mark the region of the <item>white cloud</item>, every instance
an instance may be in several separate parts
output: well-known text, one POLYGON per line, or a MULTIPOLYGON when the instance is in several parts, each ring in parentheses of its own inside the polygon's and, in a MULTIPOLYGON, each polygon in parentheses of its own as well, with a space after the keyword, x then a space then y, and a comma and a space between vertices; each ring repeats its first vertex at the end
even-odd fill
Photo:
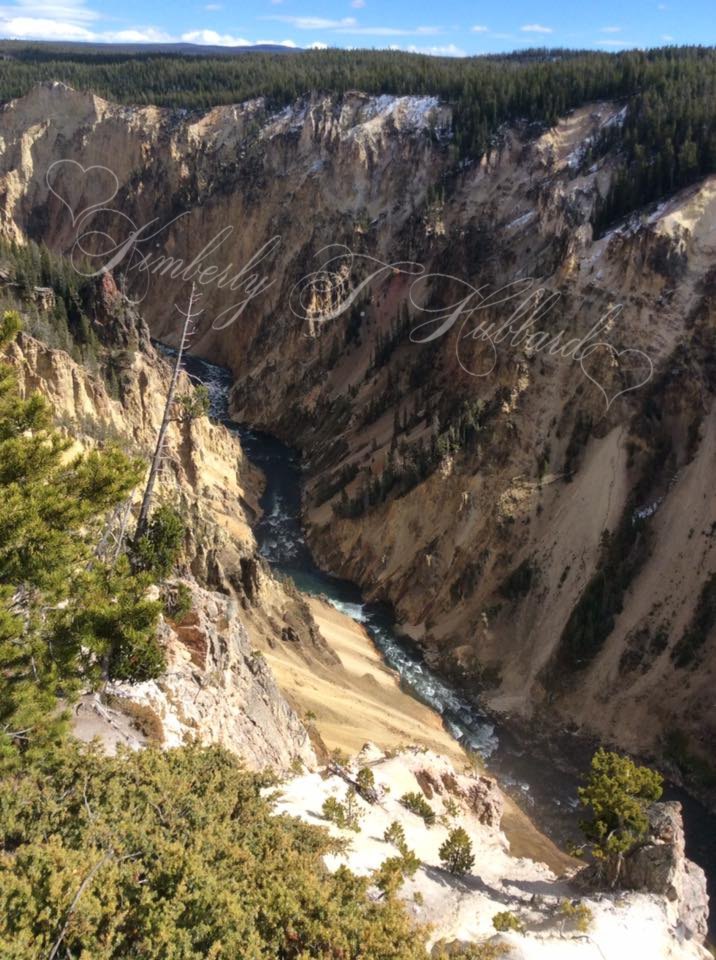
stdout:
POLYGON ((100 17, 99 13, 86 7, 84 0, 61 0, 55 3, 50 0, 18 0, 14 4, 0 6, 0 19, 21 19, 54 20, 70 24, 95 21, 100 17))
POLYGON ((140 28, 132 28, 114 32, 103 32, 97 35, 97 39, 105 42, 128 43, 166 43, 175 42, 176 38, 160 29, 152 27, 140 28))
MULTIPOLYGON (((140 43, 168 43, 180 41, 200 45, 223 46, 248 46, 271 43, 294 49, 297 43, 292 39, 252 41, 244 37, 222 32, 205 27, 187 30, 179 36, 173 35, 156 26, 131 26, 120 30, 102 29, 97 22, 103 18, 101 14, 87 6, 87 0, 16 0, 15 4, 0 4, 0 37, 34 40, 60 40, 94 42, 140 43)), ((443 28, 434 26, 419 26, 414 28, 381 26, 361 26, 354 17, 328 18, 313 16, 274 15, 262 18, 288 24, 298 30, 321 30, 340 35, 356 35, 379 38, 404 37, 418 38, 438 36, 444 32, 443 28)), ((453 44, 420 47, 421 51, 440 55, 463 55, 463 51, 453 44)), ((219 2, 208 2, 203 8, 210 12, 220 10, 224 5, 219 2)), ((359 8, 365 5, 366 0, 352 0, 352 6, 359 8)), ((312 46, 319 49, 327 48, 327 44, 317 40, 312 46)), ((486 32, 487 28, 475 27, 474 32, 486 32)), ((278 4, 284 0, 270 0, 278 4)))
MULTIPOLYGON (((275 45, 293 49, 297 46, 294 40, 252 40, 204 28, 187 31, 180 36, 173 35, 159 28, 151 26, 141 26, 118 30, 92 30, 82 23, 36 16, 35 17, 12 15, 16 8, 0 7, 0 36, 13 39, 121 43, 169 43, 182 42, 200 45, 223 46, 234 46, 275 45)), ((87 18, 88 10, 79 3, 75 7, 87 18)))
POLYGON ((408 52, 425 54, 435 56, 458 57, 464 57, 468 55, 464 50, 451 43, 447 45, 440 45, 425 47, 419 47, 412 44, 406 48, 408 52))
POLYGON ((80 25, 52 19, 25 17, 0 17, 0 35, 13 39, 37 39, 60 40, 91 41, 96 39, 96 34, 80 25))
POLYGON ((369 27, 337 28, 334 32, 341 34, 352 34, 364 36, 386 37, 395 36, 432 36, 442 34, 442 28, 438 27, 421 26, 413 29, 390 27, 369 27))
POLYGON ((272 15, 261 18, 268 20, 273 20, 288 23, 297 29, 306 30, 330 30, 356 27, 357 23, 356 19, 352 17, 346 17, 338 20, 318 17, 302 16, 276 15, 272 15))
POLYGON ((18 0, 16 4, 0 6, 0 36, 18 39, 35 40, 125 43, 158 43, 175 42, 177 38, 159 28, 151 26, 140 26, 117 30, 98 30, 96 21, 100 19, 100 15, 85 5, 84 0, 62 0, 54 4, 49 0, 18 0))
POLYGON ((351 7, 358 9, 363 9, 366 5, 366 0, 351 0, 351 7))
POLYGON ((483 25, 476 25, 471 28, 471 32, 482 33, 488 32, 488 27, 483 25))
POLYGON ((549 34, 553 32, 553 28, 549 27, 540 24, 534 23, 536 24, 528 24, 524 25, 520 28, 522 32, 533 33, 545 34, 549 34))
POLYGON ((621 32, 622 28, 618 26, 609 26, 601 28, 600 32, 605 33, 612 33, 612 34, 621 32))
POLYGON ((666 42, 672 42, 676 39, 671 35, 667 34, 661 35, 661 39, 666 42))
POLYGON ((324 30, 339 34, 346 34, 379 37, 406 36, 434 36, 443 33, 442 27, 428 26, 419 26, 415 28, 409 28, 378 26, 359 26, 358 21, 352 17, 347 17, 336 20, 327 18, 283 15, 269 15, 261 19, 287 23, 299 30, 324 30))
POLYGON ((324 50, 328 49, 328 45, 324 42, 320 41, 314 41, 309 45, 309 49, 318 50, 324 50))
POLYGON ((13 4, 0 6, 0 36, 21 39, 35 39, 89 41, 95 40, 97 35, 90 28, 100 15, 86 6, 84 0, 59 0, 55 3, 50 0, 18 0, 13 4))
POLYGON ((250 41, 248 45, 266 45, 281 46, 289 48, 296 48, 297 44, 293 40, 289 39, 279 41, 275 40, 266 40, 260 39, 252 43, 250 41))
POLYGON ((198 45, 223 46, 248 46, 265 45, 282 46, 288 48, 296 48, 296 42, 290 39, 281 40, 267 39, 260 39, 253 41, 227 34, 220 34, 215 31, 207 29, 188 31, 181 35, 181 41, 198 45))
POLYGON ((199 29, 186 32, 181 35, 182 42, 203 45, 228 46, 244 46, 251 45, 251 41, 242 38, 227 34, 221 34, 216 31, 209 29, 199 29))

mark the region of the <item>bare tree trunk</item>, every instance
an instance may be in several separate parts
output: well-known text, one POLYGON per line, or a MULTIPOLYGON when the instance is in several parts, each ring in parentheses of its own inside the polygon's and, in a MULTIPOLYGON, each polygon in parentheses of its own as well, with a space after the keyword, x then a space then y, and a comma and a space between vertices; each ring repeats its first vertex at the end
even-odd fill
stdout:
POLYGON ((190 330, 192 320, 195 297, 195 285, 192 283, 191 294, 185 316, 180 343, 177 353, 171 380, 166 400, 163 417, 158 435, 149 475, 143 497, 135 534, 137 539, 146 533, 156 480, 161 463, 166 436, 171 419, 172 407, 182 360, 190 330))

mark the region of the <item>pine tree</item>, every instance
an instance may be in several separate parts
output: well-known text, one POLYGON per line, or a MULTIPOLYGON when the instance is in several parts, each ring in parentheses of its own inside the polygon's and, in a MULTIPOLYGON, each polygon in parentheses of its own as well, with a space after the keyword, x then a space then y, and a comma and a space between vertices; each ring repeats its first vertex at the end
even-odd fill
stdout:
POLYGON ((446 870, 455 875, 463 875, 469 872, 473 867, 475 860, 472 850, 472 844, 466 831, 460 826, 451 831, 448 837, 441 846, 439 850, 439 855, 446 870))
POLYGON ((658 772, 644 766, 637 766, 629 757, 599 748, 593 757, 586 785, 578 790, 580 803, 591 811, 591 818, 580 823, 595 860, 601 864, 605 878, 611 885, 618 881, 624 856, 630 850, 646 835, 649 824, 646 807, 661 797, 663 780, 658 772))
MULTIPOLYGON (((67 717, 56 708, 59 700, 68 703, 82 686, 93 685, 109 675, 112 663, 128 680, 138 673, 145 679, 163 668, 155 637, 159 604, 142 599, 150 578, 132 575, 125 559, 110 571, 94 555, 107 511, 124 499, 140 480, 144 465, 111 447, 78 456, 70 455, 70 444, 51 425, 48 405, 37 393, 21 399, 14 372, 7 362, 0 362, 0 767, 15 765, 22 756, 33 756, 61 740, 67 717), (131 660, 132 671, 120 666, 131 660)), ((17 314, 9 311, 0 320, 0 351, 14 338, 21 324, 17 314)))

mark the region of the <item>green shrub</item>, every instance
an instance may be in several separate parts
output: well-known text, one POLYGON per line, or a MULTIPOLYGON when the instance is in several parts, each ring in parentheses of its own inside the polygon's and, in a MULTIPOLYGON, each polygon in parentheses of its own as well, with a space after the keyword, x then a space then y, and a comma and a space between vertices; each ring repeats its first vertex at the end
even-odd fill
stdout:
POLYGON ((473 943, 461 946, 456 949, 451 945, 449 949, 441 944, 437 945, 433 955, 433 960, 502 960, 507 958, 510 950, 506 944, 486 941, 481 943, 473 943))
POLYGON ((407 849, 407 843, 404 829, 401 823, 397 821, 393 821, 388 828, 384 831, 383 838, 386 843, 391 843, 403 854, 407 849))
POLYGON ((95 748, 69 743, 42 766, 28 767, 0 781, 0 940, 2 957, 26 960, 47 960, 59 941, 58 957, 159 960, 196 960, 355 957, 364 956, 376 960, 425 960, 425 933, 408 920, 403 905, 388 895, 379 902, 368 898, 370 881, 342 868, 331 874, 322 857, 337 847, 324 831, 284 815, 276 816, 265 791, 269 778, 244 771, 236 758, 220 748, 187 747, 170 750, 119 751, 117 757, 102 756, 95 748))
POLYGON ((157 678, 166 671, 166 654, 153 634, 147 631, 154 615, 150 608, 143 622, 141 629, 128 628, 126 624, 119 624, 118 628, 121 633, 121 641, 114 646, 109 658, 108 676, 111 680, 123 682, 138 683, 157 678))
POLYGON ((587 933, 593 921, 593 914, 589 907, 581 901, 573 901, 565 899, 560 902, 560 913, 565 920, 573 924, 576 930, 580 933, 587 933))
POLYGON ((179 583, 165 591, 165 613, 167 617, 176 623, 181 622, 186 615, 192 610, 192 595, 190 590, 185 583, 179 583))
POLYGON ((406 878, 412 877, 421 866, 421 862, 413 851, 406 847, 399 856, 390 857, 384 861, 374 875, 373 881, 377 887, 387 894, 396 894, 399 890, 406 878))
POLYGON ((367 767, 362 767, 359 771, 356 778, 359 792, 364 793, 369 793, 375 789, 375 779, 373 771, 367 767))
POLYGON ((10 343, 15 340, 16 336, 22 329, 22 321, 19 313, 15 310, 4 310, 0 319, 0 344, 10 343))
POLYGON ((326 798, 322 807, 322 816, 340 828, 360 832, 360 822, 361 816, 357 804, 355 791, 349 788, 346 794, 346 798, 344 804, 332 796, 326 798))
POLYGON ((170 505, 161 505, 151 517, 146 533, 131 543, 130 553, 134 570, 143 571, 159 578, 164 578, 170 574, 181 554, 186 532, 185 524, 178 512, 170 505))
POLYGON ((421 792, 407 792, 400 799, 401 804, 418 816, 422 818, 427 826, 433 825, 436 820, 436 816, 435 812, 421 792))
POLYGON ((501 911, 494 915, 492 922, 496 931, 501 932, 505 932, 514 931, 520 933, 524 933, 525 929, 524 925, 517 915, 510 911, 501 911))

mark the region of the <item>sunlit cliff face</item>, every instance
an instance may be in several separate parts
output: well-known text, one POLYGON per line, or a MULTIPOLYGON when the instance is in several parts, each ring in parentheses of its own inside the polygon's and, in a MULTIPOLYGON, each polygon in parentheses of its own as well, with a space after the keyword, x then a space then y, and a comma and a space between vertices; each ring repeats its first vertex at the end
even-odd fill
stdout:
POLYGON ((313 549, 323 564, 394 604, 398 618, 440 668, 460 676, 499 710, 528 716, 545 710, 634 749, 658 752, 667 731, 684 731, 697 753, 713 731, 711 592, 715 514, 712 479, 716 447, 713 356, 716 181, 712 178, 596 238, 590 223, 596 195, 608 186, 613 164, 609 155, 585 169, 583 148, 598 125, 619 121, 619 107, 601 103, 578 110, 535 140, 517 128, 503 131, 488 158, 456 169, 446 108, 427 98, 312 98, 270 117, 259 100, 197 115, 120 107, 57 85, 42 87, 6 107, 1 116, 0 198, 5 236, 40 238, 59 250, 96 253, 88 269, 111 265, 158 338, 176 341, 177 303, 195 282, 204 312, 194 350, 231 368, 237 381, 231 399, 235 415, 301 445, 306 461, 305 515, 313 549), (522 301, 495 295, 525 287, 522 301))

